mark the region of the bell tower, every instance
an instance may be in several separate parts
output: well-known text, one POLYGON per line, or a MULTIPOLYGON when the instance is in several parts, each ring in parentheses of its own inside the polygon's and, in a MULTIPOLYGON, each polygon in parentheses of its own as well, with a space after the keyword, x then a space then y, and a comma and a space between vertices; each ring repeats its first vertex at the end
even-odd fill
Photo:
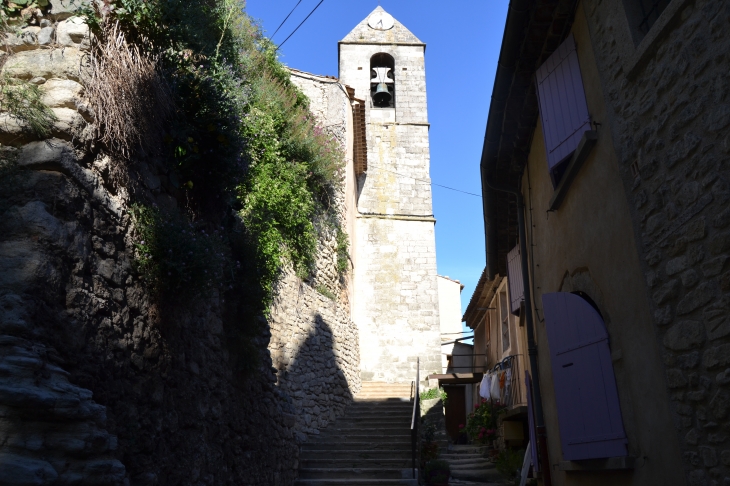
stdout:
POLYGON ((434 226, 429 170, 430 158, 425 76, 425 44, 382 8, 378 7, 339 43, 339 77, 341 82, 355 89, 355 97, 364 101, 367 148, 367 167, 358 177, 356 239, 353 243, 355 253, 353 319, 359 327, 361 372, 363 380, 406 382, 414 380, 417 357, 421 362, 421 377, 441 371, 438 295, 434 226))

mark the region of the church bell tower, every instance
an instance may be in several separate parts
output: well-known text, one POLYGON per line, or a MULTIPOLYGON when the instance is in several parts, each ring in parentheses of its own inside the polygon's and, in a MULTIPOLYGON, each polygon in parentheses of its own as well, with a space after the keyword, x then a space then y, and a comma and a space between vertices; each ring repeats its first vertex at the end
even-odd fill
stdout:
POLYGON ((420 358, 422 380, 428 373, 439 373, 441 369, 438 294, 434 226, 429 169, 430 160, 425 75, 425 44, 379 6, 339 43, 339 77, 341 82, 355 89, 355 97, 364 101, 367 148, 367 169, 358 177, 356 239, 353 243, 358 258, 354 270, 354 287, 353 318, 359 329, 362 380, 405 382, 415 379, 416 359, 420 358))

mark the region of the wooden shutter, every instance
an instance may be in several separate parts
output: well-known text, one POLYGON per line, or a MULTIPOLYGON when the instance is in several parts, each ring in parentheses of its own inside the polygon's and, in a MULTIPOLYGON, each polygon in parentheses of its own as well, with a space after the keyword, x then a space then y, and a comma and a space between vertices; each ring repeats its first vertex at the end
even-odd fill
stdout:
POLYGON ((524 290, 522 274, 521 257, 519 249, 519 245, 517 245, 507 254, 508 285, 510 300, 510 309, 512 314, 519 315, 520 311, 520 305, 524 298, 524 290))
POLYGON ((584 299, 572 293, 558 292, 543 295, 542 300, 550 354, 563 455, 566 460, 573 460, 627 456, 627 442, 623 427, 616 385, 608 342, 608 334, 600 314, 584 299))
POLYGON ((548 166, 551 173, 556 166, 574 152, 584 132, 590 130, 590 120, 574 38, 572 34, 566 39, 536 72, 537 89, 542 126, 546 147, 548 166))

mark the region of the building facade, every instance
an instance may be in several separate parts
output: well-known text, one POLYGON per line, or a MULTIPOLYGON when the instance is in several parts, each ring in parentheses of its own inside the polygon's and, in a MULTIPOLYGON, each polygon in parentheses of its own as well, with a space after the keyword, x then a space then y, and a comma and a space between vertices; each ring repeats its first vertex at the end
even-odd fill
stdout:
POLYGON ((727 432, 730 397, 724 372, 728 364, 728 243, 730 185, 727 165, 730 116, 727 94, 730 6, 726 2, 674 0, 665 2, 527 1, 509 12, 490 109, 481 164, 488 260, 487 278, 507 272, 509 252, 518 244, 526 250, 519 260, 527 269, 525 306, 535 338, 537 389, 541 415, 535 417, 547 438, 540 453, 554 484, 730 484, 730 452, 727 432))

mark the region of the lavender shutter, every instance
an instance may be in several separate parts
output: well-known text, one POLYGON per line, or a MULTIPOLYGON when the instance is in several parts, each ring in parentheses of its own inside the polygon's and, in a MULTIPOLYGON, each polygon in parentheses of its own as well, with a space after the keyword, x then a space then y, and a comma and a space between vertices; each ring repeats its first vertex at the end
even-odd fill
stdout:
POLYGON ((524 297, 524 291, 519 244, 507 254, 508 283, 508 287, 510 299, 510 305, 511 313, 515 315, 519 315, 520 305, 524 297))
POLYGON ((528 408, 528 420, 531 455, 531 459, 534 472, 539 472, 539 462, 537 454, 537 448, 534 412, 532 402, 532 387, 530 373, 525 369, 525 379, 526 393, 528 408))
POLYGON ((627 456, 627 440, 624 432, 616 385, 608 342, 608 334, 600 314, 584 299, 572 293, 558 292, 543 295, 542 300, 550 354, 563 455, 566 460, 573 460, 627 456))
POLYGON ((590 130, 590 120, 574 38, 572 33, 544 63, 536 72, 537 89, 542 126, 546 147, 548 167, 551 172, 561 162, 571 155, 577 147, 584 132, 590 130))

